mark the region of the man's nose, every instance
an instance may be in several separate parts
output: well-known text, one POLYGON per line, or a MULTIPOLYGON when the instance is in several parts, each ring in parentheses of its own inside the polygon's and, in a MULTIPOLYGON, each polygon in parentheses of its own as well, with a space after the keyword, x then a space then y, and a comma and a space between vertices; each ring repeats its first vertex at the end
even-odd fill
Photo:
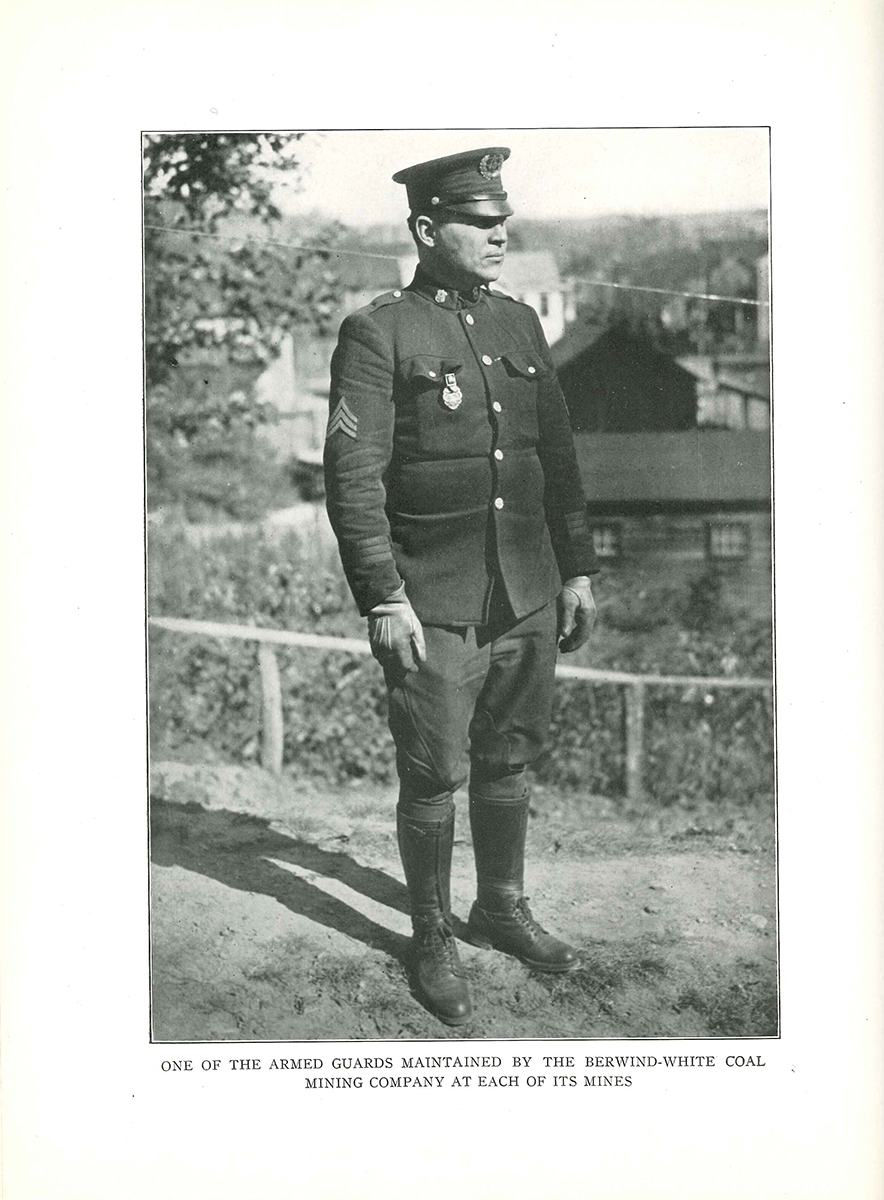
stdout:
POLYGON ((501 224, 492 228, 489 233, 489 241, 502 246, 506 244, 508 235, 505 226, 501 224))

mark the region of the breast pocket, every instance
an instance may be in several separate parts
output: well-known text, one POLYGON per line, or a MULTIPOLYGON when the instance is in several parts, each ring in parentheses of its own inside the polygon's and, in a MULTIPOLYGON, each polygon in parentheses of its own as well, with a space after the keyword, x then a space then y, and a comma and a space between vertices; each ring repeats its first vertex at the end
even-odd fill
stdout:
POLYGON ((437 356, 419 356, 403 360, 398 371, 402 403, 413 424, 418 452, 436 458, 455 458, 469 455, 476 435, 477 398, 464 379, 462 360, 437 356))
POLYGON ((549 376, 549 369, 540 354, 533 351, 513 351, 501 355, 501 361, 507 376, 507 391, 506 400, 511 412, 514 432, 518 438, 535 443, 539 435, 538 412, 539 381, 549 376))

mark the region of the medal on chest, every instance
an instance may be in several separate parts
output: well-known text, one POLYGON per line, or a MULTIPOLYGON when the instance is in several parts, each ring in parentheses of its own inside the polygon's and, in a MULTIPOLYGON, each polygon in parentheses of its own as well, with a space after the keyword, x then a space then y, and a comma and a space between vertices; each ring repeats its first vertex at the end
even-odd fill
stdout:
POLYGON ((442 400, 444 404, 449 410, 454 411, 459 408, 463 400, 463 395, 457 383, 455 373, 446 373, 444 377, 445 381, 445 387, 442 393, 442 400))

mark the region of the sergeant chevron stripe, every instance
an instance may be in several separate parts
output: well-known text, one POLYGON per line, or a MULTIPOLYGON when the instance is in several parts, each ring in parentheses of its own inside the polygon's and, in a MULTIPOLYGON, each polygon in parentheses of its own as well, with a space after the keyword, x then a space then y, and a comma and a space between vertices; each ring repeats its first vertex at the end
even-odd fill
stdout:
POLYGON ((327 437, 331 437, 335 432, 340 431, 355 440, 357 436, 358 419, 348 407, 345 400, 342 396, 330 418, 327 431, 327 437))

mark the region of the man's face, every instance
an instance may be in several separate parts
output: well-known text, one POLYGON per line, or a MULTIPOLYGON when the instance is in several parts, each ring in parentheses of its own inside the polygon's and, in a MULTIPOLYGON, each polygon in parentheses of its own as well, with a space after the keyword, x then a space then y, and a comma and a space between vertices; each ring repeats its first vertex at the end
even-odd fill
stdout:
POLYGON ((438 277, 460 291, 498 279, 501 271, 507 243, 506 217, 482 217, 457 214, 441 222, 435 222, 435 243, 432 251, 431 264, 438 277))

